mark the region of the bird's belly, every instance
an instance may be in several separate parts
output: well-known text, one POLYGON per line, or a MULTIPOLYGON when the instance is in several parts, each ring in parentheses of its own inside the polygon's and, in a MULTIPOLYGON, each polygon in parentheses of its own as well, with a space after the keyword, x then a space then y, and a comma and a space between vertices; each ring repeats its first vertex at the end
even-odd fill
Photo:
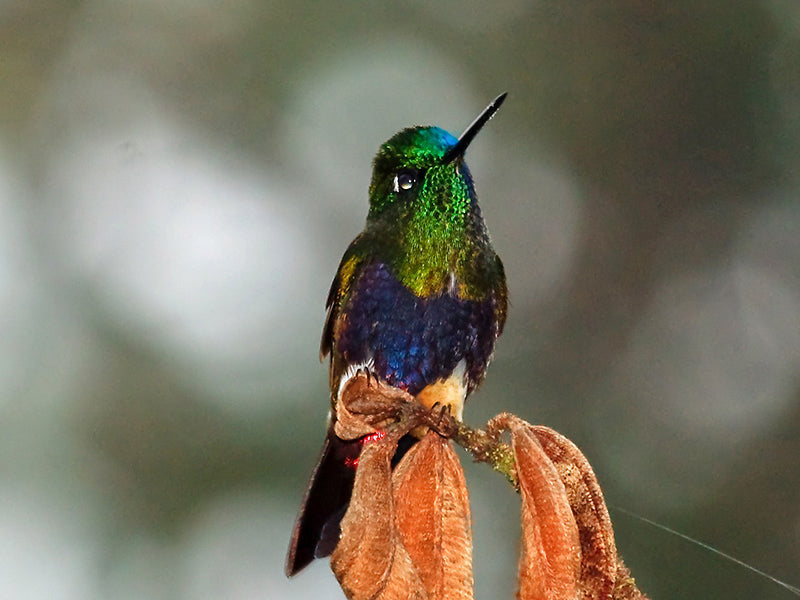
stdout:
POLYGON ((435 405, 448 408, 450 413, 459 420, 463 420, 463 408, 468 389, 465 374, 465 362, 461 361, 449 377, 441 379, 426 386, 416 396, 417 401, 427 408, 431 408, 435 405))

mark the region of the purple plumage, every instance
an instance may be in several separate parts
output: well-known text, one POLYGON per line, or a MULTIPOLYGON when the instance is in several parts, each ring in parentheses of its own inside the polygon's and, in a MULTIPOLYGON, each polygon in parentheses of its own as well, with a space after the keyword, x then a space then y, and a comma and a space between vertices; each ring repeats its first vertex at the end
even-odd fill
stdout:
POLYGON ((418 297, 401 284, 384 263, 376 262, 365 267, 355 284, 349 300, 341 311, 346 316, 338 332, 335 347, 344 364, 360 364, 372 360, 372 371, 390 384, 415 395, 428 385, 450 376, 460 361, 465 361, 468 390, 474 389, 482 380, 498 334, 497 303, 493 295, 481 301, 462 300, 452 291, 429 297, 418 297))

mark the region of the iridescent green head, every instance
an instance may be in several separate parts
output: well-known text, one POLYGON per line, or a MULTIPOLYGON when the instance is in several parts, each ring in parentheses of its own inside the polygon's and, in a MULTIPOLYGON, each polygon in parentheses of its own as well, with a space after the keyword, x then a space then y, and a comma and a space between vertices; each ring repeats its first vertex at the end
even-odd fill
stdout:
POLYGON ((493 260, 494 256, 480 212, 472 179, 463 157, 468 146, 486 122, 493 116, 506 97, 503 93, 483 111, 458 139, 438 127, 415 127, 402 130, 381 146, 375 158, 369 193, 370 205, 366 232, 371 233, 372 243, 380 246, 401 281, 419 296, 440 293, 456 277, 460 295, 470 297, 481 293, 482 253, 493 260))

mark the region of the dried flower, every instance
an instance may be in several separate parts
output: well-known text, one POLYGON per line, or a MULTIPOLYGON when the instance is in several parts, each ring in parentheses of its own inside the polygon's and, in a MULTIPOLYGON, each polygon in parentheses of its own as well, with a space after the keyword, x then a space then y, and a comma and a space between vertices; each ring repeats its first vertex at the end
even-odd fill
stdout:
POLYGON ((344 439, 366 440, 359 456, 351 502, 341 524, 341 538, 330 559, 333 570, 349 600, 471 600, 473 595, 471 524, 467 490, 460 464, 449 438, 462 445, 479 461, 488 462, 508 477, 519 491, 522 500, 518 598, 525 600, 645 600, 617 555, 611 523, 600 487, 587 459, 571 441, 551 429, 530 424, 506 412, 488 422, 486 431, 469 428, 445 412, 423 408, 409 394, 360 373, 344 388, 337 406, 336 434, 344 439), (400 439, 409 434, 418 439, 393 469, 392 464, 400 439), (510 445, 500 441, 505 431, 510 432, 510 445))

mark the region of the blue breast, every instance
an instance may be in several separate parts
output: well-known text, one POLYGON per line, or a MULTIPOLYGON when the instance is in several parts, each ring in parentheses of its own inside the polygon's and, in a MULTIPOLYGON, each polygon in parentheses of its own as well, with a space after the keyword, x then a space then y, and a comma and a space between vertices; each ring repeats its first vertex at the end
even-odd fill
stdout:
POLYGON ((465 360, 469 392, 482 381, 497 338, 498 328, 494 296, 480 301, 462 300, 448 293, 431 297, 418 297, 401 284, 384 263, 371 263, 359 276, 349 300, 342 308, 334 349, 341 357, 345 365, 361 364, 372 358, 374 372, 392 385, 402 388, 415 395, 428 385, 449 376, 461 360, 465 360))

